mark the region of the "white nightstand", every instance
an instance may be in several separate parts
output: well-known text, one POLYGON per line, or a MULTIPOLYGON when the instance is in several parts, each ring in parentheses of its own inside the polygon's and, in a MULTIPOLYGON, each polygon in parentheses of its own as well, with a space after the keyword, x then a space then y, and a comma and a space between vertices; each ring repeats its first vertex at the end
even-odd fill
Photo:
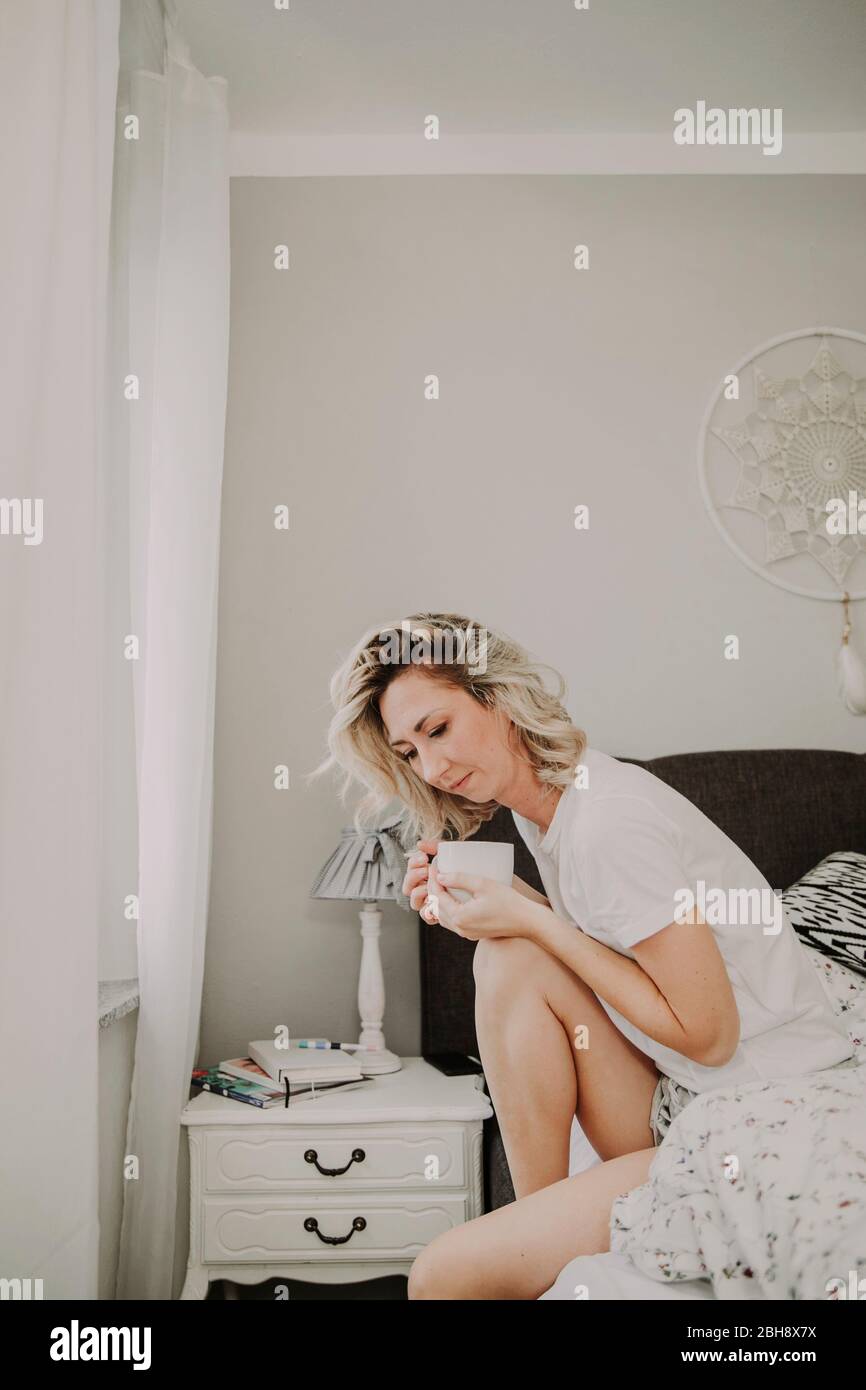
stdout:
POLYGON ((318 1283, 343 1283, 409 1272, 414 1259, 435 1236, 483 1213, 482 1124, 493 1112, 489 1099, 477 1086, 482 1077, 447 1077, 419 1058, 404 1058, 401 1071, 372 1078, 359 1089, 264 1110, 203 1091, 187 1104, 180 1117, 189 1134, 191 1195, 189 1263, 181 1299, 205 1298, 211 1277, 251 1284, 282 1276, 318 1283))

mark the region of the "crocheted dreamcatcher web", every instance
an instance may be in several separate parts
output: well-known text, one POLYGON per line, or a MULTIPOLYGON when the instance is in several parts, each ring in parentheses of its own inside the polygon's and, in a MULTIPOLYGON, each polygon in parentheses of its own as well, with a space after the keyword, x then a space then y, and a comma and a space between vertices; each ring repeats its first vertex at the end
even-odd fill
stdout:
POLYGON ((780 337, 750 353, 721 385, 706 414, 699 447, 701 483, 709 513, 726 542, 743 561, 771 582, 808 597, 830 599, 866 597, 866 537, 857 527, 857 501, 866 498, 866 336, 844 330, 810 329, 780 337), (839 534, 828 523, 827 503, 835 498, 846 504, 847 529, 839 534), (763 528, 735 526, 729 511, 749 512, 763 521, 763 528), (726 493, 720 502, 712 498, 710 473, 716 488, 726 493), (740 398, 728 398, 733 388, 740 398))

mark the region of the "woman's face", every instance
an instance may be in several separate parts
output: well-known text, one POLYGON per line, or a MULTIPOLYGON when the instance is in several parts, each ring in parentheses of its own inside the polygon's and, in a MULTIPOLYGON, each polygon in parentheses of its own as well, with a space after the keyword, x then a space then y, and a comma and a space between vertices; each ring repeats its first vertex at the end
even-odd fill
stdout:
POLYGON ((430 785, 480 803, 500 799, 499 794, 513 777, 517 762, 507 740, 510 723, 499 711, 491 711, 463 690, 430 677, 417 667, 411 667, 391 682, 379 700, 379 711, 395 756, 405 757, 414 771, 430 785))

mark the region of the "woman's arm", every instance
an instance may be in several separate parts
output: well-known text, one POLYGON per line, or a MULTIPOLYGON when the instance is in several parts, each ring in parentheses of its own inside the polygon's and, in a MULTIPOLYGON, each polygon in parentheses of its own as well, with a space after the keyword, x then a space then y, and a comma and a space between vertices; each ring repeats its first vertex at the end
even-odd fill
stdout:
POLYGON ((515 875, 512 880, 512 886, 516 891, 529 900, 547 907, 550 907, 549 899, 545 896, 540 894, 529 885, 515 875))
POLYGON ((733 1056, 739 1041, 740 1022, 736 1002, 724 962, 710 927, 704 922, 674 923, 633 946, 635 961, 600 943, 539 904, 533 904, 526 912, 527 936, 562 961, 600 997, 649 1037, 700 1064, 721 1067, 733 1056))

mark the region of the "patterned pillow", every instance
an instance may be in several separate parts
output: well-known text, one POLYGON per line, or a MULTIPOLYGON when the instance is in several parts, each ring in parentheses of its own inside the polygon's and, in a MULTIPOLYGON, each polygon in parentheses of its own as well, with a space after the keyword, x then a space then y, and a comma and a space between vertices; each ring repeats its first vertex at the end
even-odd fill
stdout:
POLYGON ((835 963, 866 977, 866 855, 850 851, 832 853, 788 889, 780 893, 788 919, 803 943, 835 963))

